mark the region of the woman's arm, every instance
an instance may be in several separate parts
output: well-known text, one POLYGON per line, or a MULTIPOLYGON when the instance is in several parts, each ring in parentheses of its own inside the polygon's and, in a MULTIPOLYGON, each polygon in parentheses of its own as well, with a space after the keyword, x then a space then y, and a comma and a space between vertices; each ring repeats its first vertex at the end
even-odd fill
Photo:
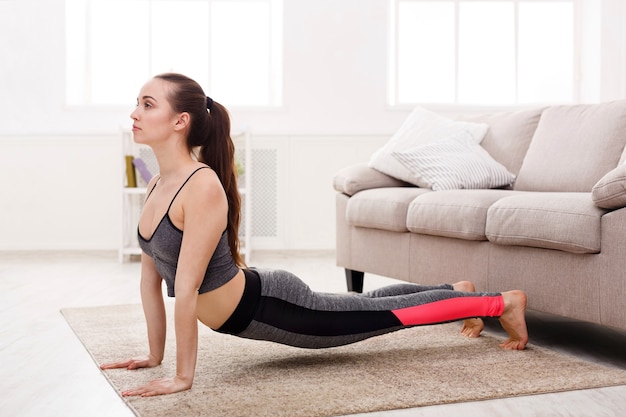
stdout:
POLYGON ((143 308, 146 320, 149 346, 149 352, 150 366, 155 366, 160 364, 163 360, 166 335, 166 316, 162 290, 162 279, 156 269, 153 259, 144 253, 141 254, 142 269, 140 289, 143 308))
POLYGON ((183 239, 179 257, 175 285, 176 300, 175 309, 175 320, 177 359, 177 377, 191 385, 194 377, 197 354, 198 325, 197 318, 197 307, 198 291, 205 275, 208 265, 222 234, 226 227, 228 206, 225 194, 217 176, 212 170, 201 170, 191 180, 181 196, 183 215, 183 239))
POLYGON ((166 321, 163 297, 161 286, 162 279, 156 269, 153 259, 142 253, 142 267, 140 289, 141 296, 144 313, 146 319, 149 347, 149 353, 147 357, 135 358, 125 360, 101 365, 101 369, 126 368, 130 370, 141 368, 158 366, 163 360, 166 332, 166 321))

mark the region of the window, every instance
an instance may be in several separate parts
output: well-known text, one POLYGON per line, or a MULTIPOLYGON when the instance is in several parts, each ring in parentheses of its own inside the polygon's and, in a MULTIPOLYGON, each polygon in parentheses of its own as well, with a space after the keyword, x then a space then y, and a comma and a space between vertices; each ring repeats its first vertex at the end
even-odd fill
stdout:
POLYGON ((153 75, 171 71, 183 73, 198 81, 209 95, 227 106, 277 106, 281 104, 282 68, 282 0, 66 0, 66 98, 69 105, 126 105, 134 99, 140 87, 153 75))
POLYGON ((391 105, 424 103, 492 106, 573 101, 575 96, 574 11, 574 0, 390 0, 390 48, 388 98, 391 105))

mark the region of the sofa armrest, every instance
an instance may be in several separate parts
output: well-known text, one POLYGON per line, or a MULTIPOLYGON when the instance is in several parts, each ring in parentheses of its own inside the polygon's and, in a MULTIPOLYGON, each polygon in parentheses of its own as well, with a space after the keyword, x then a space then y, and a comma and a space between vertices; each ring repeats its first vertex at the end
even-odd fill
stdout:
POLYGON ((591 195, 594 203, 599 207, 607 209, 617 209, 626 207, 626 164, 622 164, 612 170, 606 174, 593 186, 591 195))
POLYGON ((412 186, 403 181, 391 177, 381 172, 369 167, 365 162, 361 164, 353 165, 342 169, 335 175, 333 184, 336 191, 349 195, 353 195, 360 191, 368 189, 393 187, 412 186))

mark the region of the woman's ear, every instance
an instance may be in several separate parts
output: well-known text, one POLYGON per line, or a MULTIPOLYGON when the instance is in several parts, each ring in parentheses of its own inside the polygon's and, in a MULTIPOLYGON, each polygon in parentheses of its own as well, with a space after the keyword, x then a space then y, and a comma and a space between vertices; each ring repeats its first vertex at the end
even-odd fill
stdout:
POLYGON ((189 126, 190 120, 190 115, 186 112, 184 112, 179 115, 178 119, 177 119, 174 127, 176 131, 180 131, 185 129, 189 126))

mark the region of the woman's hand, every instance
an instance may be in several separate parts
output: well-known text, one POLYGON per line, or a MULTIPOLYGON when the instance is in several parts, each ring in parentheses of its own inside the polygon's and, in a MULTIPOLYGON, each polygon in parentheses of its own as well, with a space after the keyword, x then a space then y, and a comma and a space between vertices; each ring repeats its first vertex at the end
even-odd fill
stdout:
POLYGON ((190 389, 192 384, 190 380, 185 380, 177 376, 172 378, 163 378, 151 381, 150 383, 144 386, 121 392, 122 396, 135 396, 139 395, 143 397, 153 396, 174 393, 190 389))
POLYGON ((154 367, 160 365, 160 361, 152 356, 148 356, 143 358, 134 358, 122 361, 115 362, 103 364, 99 368, 103 370, 110 369, 125 368, 131 370, 142 368, 149 368, 154 367))

